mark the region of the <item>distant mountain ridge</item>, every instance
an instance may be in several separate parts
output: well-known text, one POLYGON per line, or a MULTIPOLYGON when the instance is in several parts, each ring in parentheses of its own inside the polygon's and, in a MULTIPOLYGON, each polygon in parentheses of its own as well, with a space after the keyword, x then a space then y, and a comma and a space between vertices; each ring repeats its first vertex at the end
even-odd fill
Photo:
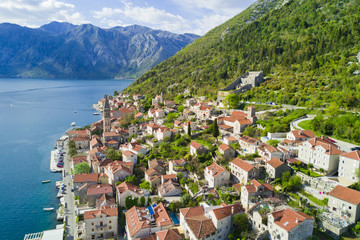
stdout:
POLYGON ((90 24, 76 25, 64 22, 52 22, 37 28, 27 28, 15 24, 5 23, 0 24, 0 77, 60 78, 82 78, 86 79, 105 78, 135 78, 141 75, 154 66, 165 60, 200 36, 193 34, 177 34, 136 25, 125 27, 116 27, 108 29, 103 29, 90 24))

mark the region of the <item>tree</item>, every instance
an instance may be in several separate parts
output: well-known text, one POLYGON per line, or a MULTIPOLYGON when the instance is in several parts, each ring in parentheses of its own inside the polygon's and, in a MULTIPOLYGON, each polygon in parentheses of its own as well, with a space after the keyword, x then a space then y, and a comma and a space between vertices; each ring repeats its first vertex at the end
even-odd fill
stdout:
POLYGON ((178 108, 179 113, 180 112, 183 112, 185 108, 183 105, 180 105, 178 108))
POLYGON ((240 96, 236 94, 231 94, 227 95, 223 101, 226 108, 233 109, 234 109, 238 108, 240 101, 240 96))
POLYGON ((118 152, 114 149, 112 148, 108 148, 106 152, 106 158, 108 159, 112 159, 113 161, 118 160, 120 160, 121 162, 122 158, 122 154, 118 152))
POLYGON ((184 204, 182 205, 187 205, 191 199, 191 198, 190 194, 187 193, 185 194, 181 197, 181 202, 184 204))
POLYGON ((139 186, 141 189, 145 189, 151 191, 152 190, 150 182, 146 181, 144 182, 139 184, 139 186))
POLYGON ((214 138, 215 136, 216 140, 219 135, 219 126, 218 125, 217 120, 215 117, 213 128, 213 131, 212 134, 214 138))
POLYGON ((68 151, 68 155, 71 157, 75 156, 77 154, 77 150, 74 148, 70 148, 68 151))
POLYGON ((191 137, 191 122, 188 122, 188 136, 191 137))
POLYGON ((89 167, 88 163, 84 162, 83 163, 77 164, 74 168, 75 175, 76 174, 83 174, 90 173, 90 165, 89 167))
POLYGON ((131 183, 135 185, 137 185, 138 180, 136 176, 134 175, 130 175, 129 177, 128 175, 125 179, 125 182, 131 183))
POLYGON ((272 146, 277 147, 277 145, 282 141, 272 139, 270 140, 268 140, 267 143, 272 146))
POLYGON ((68 145, 69 148, 76 148, 75 142, 73 140, 69 140, 68 145))
POLYGON ((241 234, 245 232, 249 231, 250 227, 249 221, 247 215, 245 214, 239 214, 234 217, 233 225, 234 223, 234 228, 240 232, 241 234))

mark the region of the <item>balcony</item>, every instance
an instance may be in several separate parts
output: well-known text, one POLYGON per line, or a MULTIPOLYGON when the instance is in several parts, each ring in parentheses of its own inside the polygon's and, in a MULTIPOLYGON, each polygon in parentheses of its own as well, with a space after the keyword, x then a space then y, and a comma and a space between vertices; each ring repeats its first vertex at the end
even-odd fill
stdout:
POLYGON ((104 225, 96 225, 97 230, 99 228, 106 228, 107 226, 107 224, 102 224, 104 225))

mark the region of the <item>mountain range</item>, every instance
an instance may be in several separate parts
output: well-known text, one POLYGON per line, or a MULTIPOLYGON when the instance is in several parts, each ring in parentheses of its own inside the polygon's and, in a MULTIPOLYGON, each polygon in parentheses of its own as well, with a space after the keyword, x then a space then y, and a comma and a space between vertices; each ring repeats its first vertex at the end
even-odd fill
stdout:
POLYGON ((239 95, 244 100, 253 100, 259 102, 271 101, 280 104, 293 104, 312 107, 322 106, 334 102, 343 108, 359 108, 360 104, 360 52, 360 1, 350 0, 259 0, 247 9, 223 24, 213 29, 165 61, 155 67, 139 78, 123 92, 130 93, 147 93, 150 97, 163 92, 168 99, 180 94, 202 95, 212 98, 216 97, 216 92, 235 80, 248 71, 263 71, 267 80, 259 86, 239 95))
POLYGON ((116 27, 108 29, 103 29, 90 24, 76 25, 64 22, 52 22, 37 28, 27 28, 15 24, 5 23, 0 24, 0 77, 58 78, 83 78, 87 79, 104 78, 135 78, 141 75, 154 66, 165 60, 200 36, 193 34, 177 34, 136 25, 125 27, 116 27))

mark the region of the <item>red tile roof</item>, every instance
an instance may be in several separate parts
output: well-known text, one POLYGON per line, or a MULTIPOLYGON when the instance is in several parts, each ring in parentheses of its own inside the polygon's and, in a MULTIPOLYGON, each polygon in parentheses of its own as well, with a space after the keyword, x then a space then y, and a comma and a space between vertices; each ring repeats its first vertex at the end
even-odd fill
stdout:
POLYGON ((73 180, 74 183, 80 183, 93 182, 97 182, 98 180, 98 174, 94 173, 91 173, 87 174, 75 174, 73 180))
POLYGON ((276 169, 277 168, 283 165, 284 163, 275 157, 273 158, 266 163, 268 164, 274 168, 276 169))
POLYGON ((192 141, 190 145, 191 146, 196 149, 198 149, 203 146, 195 141, 192 141))
POLYGON ((349 188, 344 187, 340 185, 337 185, 329 194, 329 195, 334 197, 356 205, 360 204, 360 192, 349 188))
POLYGON ((106 194, 113 193, 112 186, 108 184, 95 184, 97 185, 92 185, 88 186, 87 194, 90 195, 106 194))
POLYGON ((159 240, 179 240, 183 239, 183 238, 180 233, 178 229, 174 228, 176 229, 170 229, 156 232, 156 236, 157 236, 159 240))
POLYGON ((212 163, 210 166, 206 167, 205 171, 210 173, 211 170, 211 173, 212 177, 216 177, 220 174, 225 171, 227 171, 226 168, 219 165, 215 163, 212 163))
POLYGON ((360 160, 360 151, 353 151, 351 152, 345 153, 340 155, 340 156, 356 160, 360 160))
POLYGON ((122 183, 116 187, 117 191, 121 194, 126 191, 129 190, 135 192, 139 189, 139 186, 137 186, 133 184, 125 182, 122 183))
POLYGON ((238 204, 229 205, 219 208, 213 209, 213 212, 217 220, 220 220, 231 215, 236 214, 240 212, 245 212, 245 211, 240 204, 236 203, 238 204))
POLYGON ((236 158, 230 163, 232 163, 237 166, 244 170, 244 171, 248 172, 254 168, 254 166, 238 158, 236 158))
POLYGON ((204 215, 205 213, 204 208, 202 207, 192 207, 194 208, 190 208, 180 209, 181 214, 183 215, 188 226, 195 236, 195 237, 199 239, 204 237, 215 232, 216 232, 216 228, 214 225, 212 220, 204 215))
POLYGON ((303 222, 308 219, 313 220, 313 218, 301 212, 296 212, 288 208, 289 209, 284 209, 270 213, 273 215, 274 219, 274 223, 284 229, 288 232, 292 230, 294 228, 299 225, 303 222))
POLYGON ((219 147, 222 151, 226 151, 226 150, 230 149, 230 145, 229 147, 228 145, 223 143, 223 145, 222 143, 219 147))
POLYGON ((107 217, 118 216, 118 208, 116 207, 112 208, 108 206, 104 206, 100 208, 101 209, 86 211, 84 213, 84 218, 85 220, 90 219, 95 219, 98 215, 103 214, 107 215, 105 216, 107 217))

